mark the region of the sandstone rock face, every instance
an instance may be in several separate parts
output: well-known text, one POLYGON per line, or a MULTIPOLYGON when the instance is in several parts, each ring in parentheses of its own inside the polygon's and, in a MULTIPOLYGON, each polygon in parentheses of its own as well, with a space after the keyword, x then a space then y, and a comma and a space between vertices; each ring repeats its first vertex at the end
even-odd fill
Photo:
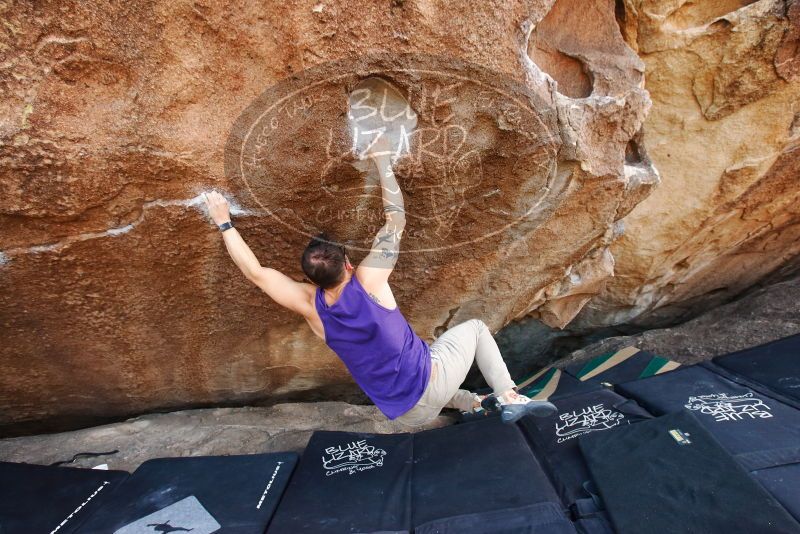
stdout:
POLYGON ((650 326, 682 318, 686 313, 723 303, 800 254, 800 2, 793 0, 730 0, 715 2, 647 0, 618 1, 618 16, 627 42, 636 49, 646 66, 646 86, 654 103, 643 129, 643 142, 662 179, 660 187, 625 218, 625 234, 612 245, 616 275, 599 298, 594 299, 572 325, 583 327, 634 322, 650 326))
POLYGON ((783 265, 799 261, 800 240, 800 1, 796 0, 529 0, 521 2, 331 1, 264 4, 242 0, 224 6, 203 0, 102 5, 80 2, 36 4, 14 2, 0 6, 0 228, 0 427, 14 433, 57 420, 62 427, 153 410, 305 398, 360 398, 343 365, 298 319, 276 305, 239 273, 202 208, 201 192, 216 187, 234 201, 234 222, 261 262, 300 279, 299 254, 310 235, 324 228, 346 244, 355 261, 364 255, 381 218, 374 171, 352 154, 368 140, 376 117, 387 123, 402 153, 395 170, 405 194, 409 225, 393 283, 400 307, 420 334, 429 341, 448 327, 477 316, 496 329, 518 318, 533 317, 550 326, 586 328, 633 322, 653 326, 728 300, 783 265))
POLYGON ((566 324, 613 273, 612 241, 620 234, 619 222, 659 181, 638 139, 650 102, 644 86, 644 65, 619 34, 612 0, 530 0, 521 2, 335 1, 281 2, 152 1, 118 4, 13 2, 0 7, 3 24, 0 46, 0 226, 0 325, 0 426, 54 420, 71 424, 159 409, 316 396, 334 398, 356 390, 343 366, 301 319, 278 307, 238 272, 202 208, 201 191, 216 187, 231 197, 238 229, 262 263, 300 279, 299 254, 313 231, 327 229, 348 245, 356 261, 363 255, 380 216, 380 203, 368 190, 376 177, 350 153, 357 133, 352 131, 353 92, 370 78, 381 79, 409 103, 415 126, 395 171, 406 195, 409 226, 393 283, 400 307, 425 339, 470 317, 481 317, 495 329, 532 312, 553 326, 566 324))

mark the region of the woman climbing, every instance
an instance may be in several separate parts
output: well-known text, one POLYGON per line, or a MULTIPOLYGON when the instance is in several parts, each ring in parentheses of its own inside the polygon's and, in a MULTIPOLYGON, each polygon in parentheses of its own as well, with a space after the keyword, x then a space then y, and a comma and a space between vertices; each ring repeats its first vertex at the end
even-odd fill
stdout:
POLYGON ((246 276, 279 304, 303 316, 313 332, 324 341, 343 361, 359 386, 388 418, 412 427, 425 424, 433 419, 446 407, 472 412, 481 410, 482 397, 460 388, 474 360, 494 393, 489 403, 500 409, 503 421, 512 422, 527 414, 542 416, 553 414, 556 409, 550 402, 533 400, 517 392, 494 338, 482 320, 473 319, 450 328, 429 345, 414 332, 398 308, 388 280, 395 267, 406 222, 403 195, 392 170, 392 153, 387 142, 378 138, 366 154, 374 163, 379 173, 385 223, 374 238, 370 252, 356 268, 352 265, 344 247, 323 234, 313 238, 302 254, 301 265, 311 284, 298 282, 272 268, 263 267, 231 223, 228 203, 221 194, 214 192, 206 195, 206 202, 211 216, 222 232, 226 247, 233 260, 246 276))

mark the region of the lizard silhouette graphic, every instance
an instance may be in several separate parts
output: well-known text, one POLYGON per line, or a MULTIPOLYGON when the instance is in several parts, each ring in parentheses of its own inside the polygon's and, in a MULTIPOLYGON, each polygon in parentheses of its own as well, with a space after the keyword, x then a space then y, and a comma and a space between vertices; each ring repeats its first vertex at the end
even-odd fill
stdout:
POLYGON ((181 527, 177 527, 169 525, 169 520, 165 521, 167 522, 161 523, 147 524, 148 527, 154 527, 155 532, 166 533, 181 531, 189 532, 194 529, 190 528, 188 529, 181 527))

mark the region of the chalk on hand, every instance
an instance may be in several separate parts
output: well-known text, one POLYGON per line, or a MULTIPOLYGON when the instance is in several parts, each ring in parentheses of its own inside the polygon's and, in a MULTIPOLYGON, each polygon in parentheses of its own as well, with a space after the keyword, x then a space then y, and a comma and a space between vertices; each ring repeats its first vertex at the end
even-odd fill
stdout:
MULTIPOLYGON (((231 215, 238 215, 245 216, 255 214, 252 210, 242 208, 237 204, 232 195, 224 193, 221 193, 228 203, 229 209, 231 215)), ((203 191, 194 198, 189 201, 189 205, 192 206, 198 207, 207 215, 209 215, 207 208, 207 206, 203 200, 207 198, 207 194, 215 192, 217 191, 213 189, 207 191, 203 191)))

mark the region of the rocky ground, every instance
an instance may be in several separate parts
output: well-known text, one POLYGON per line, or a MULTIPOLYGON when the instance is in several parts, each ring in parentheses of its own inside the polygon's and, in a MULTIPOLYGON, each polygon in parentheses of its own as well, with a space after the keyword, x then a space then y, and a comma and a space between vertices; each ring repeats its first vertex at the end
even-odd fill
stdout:
POLYGON ((631 336, 610 337, 574 352, 559 364, 585 360, 612 350, 633 345, 645 350, 656 353, 689 365, 715 356, 740 350, 794 334, 800 333, 800 277, 793 278, 757 289, 739 299, 710 311, 675 327, 650 330, 631 336))
MULTIPOLYGON (((77 459, 69 466, 90 467, 105 463, 112 469, 132 470, 147 459, 162 457, 244 454, 284 451, 302 451, 314 430, 335 430, 371 433, 394 433, 408 431, 397 423, 387 420, 375 406, 361 406, 338 402, 313 402, 309 403, 286 403, 267 408, 250 407, 188 410, 169 413, 145 415, 122 422, 74 431, 0 440, 0 460, 45 464, 71 459, 77 453, 119 451, 113 454, 77 459)), ((424 428, 431 428, 451 423, 451 417, 442 416, 424 428)))
MULTIPOLYGON (((313 431, 320 430, 390 433, 406 431, 400 425, 386 420, 374 406, 353 405, 341 402, 282 403, 271 407, 253 407, 186 410, 169 413, 145 415, 122 422, 75 431, 0 440, 0 460, 46 464, 69 459, 77 453, 119 451, 113 454, 78 459, 71 465, 89 467, 105 463, 111 468, 131 470, 147 459, 154 457, 239 454, 303 449, 313 431)), ((631 345, 666 356, 684 363, 692 363, 718 355, 763 343, 800 332, 800 276, 753 291, 737 300, 675 327, 647 331, 633 336, 609 338, 574 352, 567 360, 574 361, 586 359, 607 351, 631 345)), ((434 427, 453 423, 453 417, 443 415, 428 427, 434 427)))

